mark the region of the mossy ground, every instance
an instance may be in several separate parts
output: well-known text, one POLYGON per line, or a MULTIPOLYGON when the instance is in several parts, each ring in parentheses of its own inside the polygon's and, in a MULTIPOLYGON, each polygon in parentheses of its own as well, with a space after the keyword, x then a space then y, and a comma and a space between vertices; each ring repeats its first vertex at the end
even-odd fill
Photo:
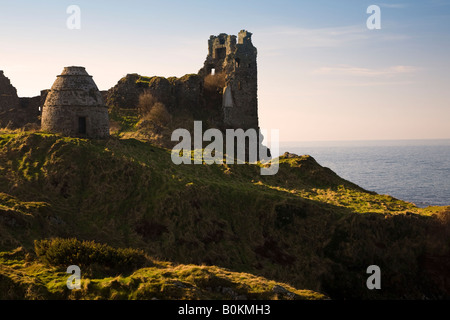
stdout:
MULTIPOLYGON (((449 265, 450 224, 449 207, 421 209, 410 203, 364 190, 350 182, 342 179, 329 169, 321 167, 312 157, 281 158, 279 173, 273 176, 260 176, 260 165, 173 165, 170 156, 170 151, 142 141, 114 136, 107 140, 86 140, 41 133, 9 132, 0 135, 0 251, 9 252, 20 246, 31 253, 34 240, 56 237, 98 241, 116 247, 129 247, 141 249, 156 260, 171 261, 173 270, 182 265, 218 272, 224 268, 239 274, 243 273, 287 283, 291 286, 320 292, 332 298, 414 298, 426 296, 433 298, 450 297, 449 275, 435 267, 449 265), (379 265, 383 271, 383 291, 369 291, 365 285, 366 269, 371 264, 379 265)), ((49 274, 38 263, 30 261, 36 273, 27 269, 13 271, 3 262, 0 283, 4 284, 23 275, 23 284, 34 283, 48 287, 47 281, 36 279, 36 274, 49 274)), ((112 291, 86 290, 81 298, 112 298, 112 291)), ((178 298, 214 297, 212 293, 195 289, 178 298)), ((121 289, 113 296, 124 298, 137 297, 138 292, 121 289)), ((90 279, 92 288, 113 280, 90 279)), ((127 283, 129 275, 123 275, 119 283, 127 283)), ((170 271, 172 280, 181 275, 170 271)), ((20 263, 24 269, 27 262, 20 263)))
POLYGON ((143 268, 123 274, 99 277, 82 275, 79 289, 69 289, 66 284, 70 274, 66 273, 64 268, 50 265, 42 262, 32 253, 20 247, 12 251, 0 253, 0 298, 5 299, 31 299, 35 300, 48 299, 95 299, 122 300, 126 299, 139 300, 161 299, 165 300, 178 299, 198 299, 231 300, 235 299, 314 300, 328 298, 321 294, 308 290, 298 290, 287 284, 273 281, 246 273, 232 272, 226 269, 213 266, 183 265, 168 262, 151 260, 152 266, 143 268), (276 287, 283 287, 282 292, 275 290, 276 287))

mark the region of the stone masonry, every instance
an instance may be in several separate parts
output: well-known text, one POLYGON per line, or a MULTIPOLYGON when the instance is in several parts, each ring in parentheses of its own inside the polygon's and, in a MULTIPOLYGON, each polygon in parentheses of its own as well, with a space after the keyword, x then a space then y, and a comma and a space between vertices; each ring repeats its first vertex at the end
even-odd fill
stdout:
POLYGON ((8 125, 9 120, 7 114, 14 110, 18 108, 20 104, 19 98, 18 98, 16 89, 12 86, 9 79, 5 76, 3 71, 0 70, 0 126, 4 126, 8 125))
POLYGON ((33 119, 40 118, 37 109, 42 109, 41 120, 41 130, 61 133, 65 135, 92 138, 101 138, 109 136, 109 126, 108 109, 105 104, 110 108, 137 109, 139 97, 143 92, 148 92, 167 107, 168 111, 175 117, 179 114, 185 117, 205 122, 204 128, 213 127, 221 129, 252 129, 259 130, 257 89, 257 50, 252 43, 252 33, 242 29, 237 36, 223 33, 216 36, 212 35, 208 41, 208 53, 202 68, 197 73, 184 76, 180 78, 146 77, 135 74, 130 74, 123 78, 112 88, 106 92, 101 93, 92 79, 83 67, 66 67, 62 74, 58 76, 50 91, 41 91, 41 103, 38 97, 26 98, 18 102, 17 94, 7 78, 0 74, 0 92, 2 96, 0 102, 0 113, 10 106, 22 106, 33 119), (45 104, 40 108, 43 97, 45 104))
MULTIPOLYGON (((198 73, 183 77, 174 81, 169 81, 160 77, 151 77, 149 83, 143 83, 140 79, 147 78, 136 74, 130 74, 120 80, 117 85, 109 90, 107 96, 107 104, 110 108, 114 106, 125 109, 137 107, 139 97, 144 91, 148 91, 167 107, 171 113, 175 114, 181 109, 186 108, 195 112, 202 109, 212 112, 220 110, 221 115, 220 123, 216 123, 217 127, 224 129, 228 128, 259 129, 257 90, 257 50, 253 45, 251 39, 252 34, 242 29, 237 36, 222 33, 217 36, 210 36, 208 43, 208 53, 203 66, 198 73), (224 87, 220 89, 219 97, 207 93, 203 82, 208 76, 224 78, 224 87)), ((197 120, 207 120, 194 115, 197 120)))
POLYGON ((92 78, 83 67, 72 67, 65 67, 62 74, 58 76, 46 98, 42 111, 41 128, 44 131, 59 133, 69 136, 92 138, 105 138, 109 136, 109 121, 108 110, 105 104, 101 93, 92 78))
POLYGON ((237 40, 235 35, 228 35, 223 33, 216 36, 210 36, 208 43, 208 54, 203 67, 198 73, 205 78, 209 73, 215 76, 225 75, 225 81, 222 104, 224 125, 229 128, 255 129, 259 129, 258 118, 257 81, 257 50, 253 45, 251 39, 252 33, 245 30, 241 30, 238 35, 237 40))

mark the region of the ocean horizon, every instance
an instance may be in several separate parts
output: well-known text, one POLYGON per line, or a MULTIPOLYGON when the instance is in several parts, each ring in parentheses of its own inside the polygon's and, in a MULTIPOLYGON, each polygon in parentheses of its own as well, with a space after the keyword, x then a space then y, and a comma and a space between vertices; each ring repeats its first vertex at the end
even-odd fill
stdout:
POLYGON ((276 157, 286 152, 294 153, 298 155, 310 155, 321 165, 329 168, 341 177, 354 183, 365 189, 382 194, 387 194, 399 199, 413 203, 419 207, 450 205, 450 139, 431 139, 427 140, 379 140, 329 141, 290 141, 280 142, 279 153, 271 155, 276 157))

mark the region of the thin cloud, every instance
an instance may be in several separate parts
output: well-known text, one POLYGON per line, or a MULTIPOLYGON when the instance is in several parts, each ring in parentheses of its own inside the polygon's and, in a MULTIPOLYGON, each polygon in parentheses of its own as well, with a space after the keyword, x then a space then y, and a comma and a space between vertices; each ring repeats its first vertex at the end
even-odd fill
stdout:
POLYGON ((365 87, 384 86, 391 86, 410 85, 416 83, 413 81, 371 81, 369 82, 340 82, 335 84, 336 86, 345 87, 365 87))
POLYGON ((362 26, 344 26, 346 27, 325 28, 313 29, 301 28, 283 27, 273 28, 267 31, 260 30, 262 31, 255 32, 260 40, 267 39, 270 41, 277 42, 282 41, 288 43, 286 40, 290 41, 291 46, 298 47, 335 47, 350 43, 351 42, 365 40, 371 36, 367 33, 367 29, 362 26))
POLYGON ((409 6, 406 4, 402 4, 398 3, 394 4, 382 3, 378 5, 381 7, 387 8, 400 9, 405 8, 409 6))
POLYGON ((398 75, 415 73, 420 69, 414 66, 400 65, 396 66, 392 66, 385 68, 375 69, 350 66, 323 67, 317 69, 313 71, 314 74, 327 75, 344 75, 364 77, 390 77, 398 75))
POLYGON ((283 51, 307 48, 336 48, 346 46, 351 46, 369 43, 370 42, 372 46, 375 42, 383 42, 402 41, 410 38, 407 35, 394 33, 381 33, 376 35, 368 30, 365 24, 357 25, 328 28, 321 28, 311 29, 305 28, 285 27, 281 26, 268 29, 255 30, 255 41, 261 49, 267 55, 277 55, 281 53, 279 48, 283 48, 283 51))

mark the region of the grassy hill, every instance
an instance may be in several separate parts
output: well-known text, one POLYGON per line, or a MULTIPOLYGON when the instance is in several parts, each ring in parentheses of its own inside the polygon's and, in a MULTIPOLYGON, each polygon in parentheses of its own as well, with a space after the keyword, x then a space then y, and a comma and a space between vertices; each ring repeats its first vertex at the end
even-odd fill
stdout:
POLYGON ((367 191, 339 177, 329 169, 322 167, 310 156, 280 158, 280 170, 275 176, 261 176, 259 165, 173 165, 169 151, 134 139, 85 140, 40 133, 2 133, 0 137, 0 253, 0 296, 6 292, 3 288, 17 288, 18 292, 10 297, 21 296, 21 290, 32 292, 28 298, 177 298, 230 298, 243 295, 252 298, 363 298, 450 298, 450 207, 434 207, 421 209, 410 203, 367 191), (35 240, 55 238, 73 238, 105 244, 114 248, 131 248, 143 251, 151 265, 115 274, 83 274, 83 289, 71 292, 64 288, 67 275, 63 266, 44 263, 35 251, 35 240), (382 290, 368 290, 366 286, 366 268, 373 264, 380 266, 382 273, 382 290), (282 297, 273 293, 280 286, 295 294, 282 297), (157 285, 146 288, 149 279, 158 279, 157 285), (212 284, 203 278, 221 279, 212 284))
MULTIPOLYGON (((128 270, 111 268, 117 262, 107 264, 101 261, 103 257, 92 255, 92 242, 82 242, 75 239, 53 239, 40 242, 52 242, 53 249, 58 248, 59 252, 64 254, 60 263, 55 263, 55 259, 48 259, 49 256, 54 258, 57 251, 53 250, 52 254, 36 254, 21 247, 9 252, 0 252, 0 295, 1 299, 120 299, 144 299, 148 300, 163 299, 212 299, 216 300, 227 299, 235 299, 242 300, 253 299, 314 300, 327 298, 323 295, 309 290, 298 290, 287 284, 269 280, 246 273, 232 272, 226 269, 213 266, 206 266, 175 264, 169 262, 152 259, 143 254, 140 267, 128 265, 128 270), (70 274, 66 273, 66 267, 72 263, 78 263, 83 273, 79 289, 69 290, 66 284, 70 274), (86 251, 90 251, 92 263, 82 264, 77 261, 86 251), (64 265, 66 258, 73 255, 73 262, 64 265), (66 252, 70 248, 72 252, 66 252)), ((101 244, 102 249, 107 248, 109 252, 117 253, 118 250, 101 244)), ((113 255, 116 259, 120 254, 113 255)))

